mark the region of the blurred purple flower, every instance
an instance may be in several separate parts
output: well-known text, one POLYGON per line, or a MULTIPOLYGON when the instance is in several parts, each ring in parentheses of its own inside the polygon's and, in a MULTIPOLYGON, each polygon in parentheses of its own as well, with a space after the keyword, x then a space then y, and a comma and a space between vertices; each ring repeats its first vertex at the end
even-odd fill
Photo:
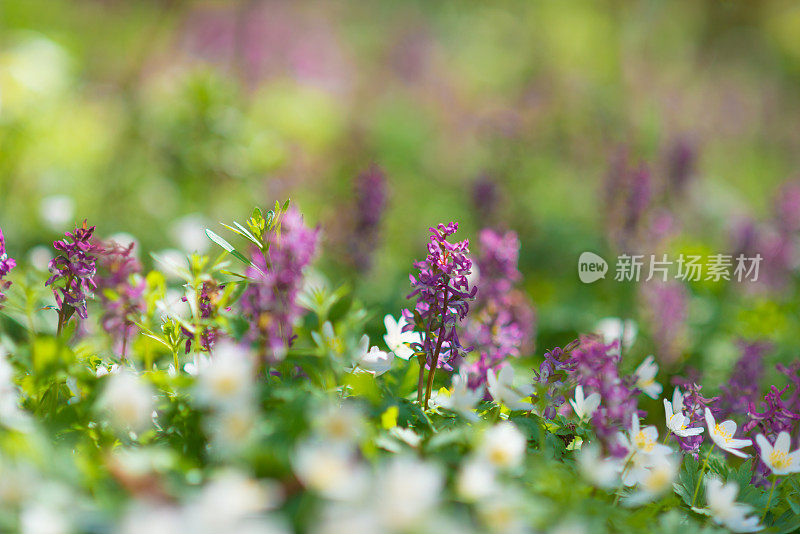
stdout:
POLYGON ((380 224, 386 207, 387 194, 386 189, 386 176, 378 166, 373 164, 368 170, 359 174, 356 179, 354 185, 355 204, 354 211, 355 217, 353 233, 350 239, 350 251, 356 268, 360 271, 367 271, 371 264, 372 254, 377 244, 380 224))
POLYGON ((619 428, 626 428, 630 425, 631 417, 637 412, 638 392, 635 386, 635 378, 631 376, 620 376, 618 367, 621 359, 618 340, 607 345, 598 338, 591 336, 582 336, 578 346, 570 352, 564 367, 576 385, 582 385, 585 394, 599 393, 602 400, 600 407, 594 413, 591 420, 597 435, 610 454, 617 456, 626 454, 615 437, 619 428))
POLYGON ((5 245, 5 241, 2 229, 0 229, 0 308, 2 308, 2 303, 7 299, 4 293, 10 286, 12 282, 2 279, 17 265, 14 259, 9 257, 6 251, 5 245))
POLYGON ((287 349, 293 341, 293 325, 300 316, 302 310, 296 302, 297 296, 302 286, 304 270, 311 262, 316 252, 319 230, 307 228, 298 210, 292 207, 283 214, 279 228, 270 232, 266 239, 270 246, 266 255, 254 247, 251 257, 254 267, 248 267, 247 276, 252 280, 240 299, 243 314, 250 324, 245 338, 258 347, 259 355, 267 361, 275 362, 283 359, 287 349))
POLYGON ((721 394, 719 398, 718 412, 721 417, 728 418, 735 415, 741 415, 746 413, 751 403, 759 401, 760 383, 764 375, 764 355, 771 350, 771 344, 763 342, 753 342, 739 341, 741 355, 735 366, 728 383, 720 386, 721 394))
POLYGON ((682 283, 673 281, 666 282, 652 281, 641 286, 641 291, 657 349, 656 353, 659 360, 666 364, 675 364, 681 357, 687 340, 688 291, 682 283))
MULTIPOLYGON (((467 323, 464 335, 466 344, 471 345, 487 363, 487 368, 496 368, 509 357, 519 357, 522 351, 530 349, 535 320, 533 309, 525 295, 513 287, 521 277, 517 266, 520 246, 516 233, 510 231, 503 234, 491 229, 484 229, 479 233, 480 253, 477 259, 477 275, 480 288, 477 301, 478 309, 467 323)), ((486 375, 481 379, 473 379, 472 384, 476 386, 482 385, 486 375)))
POLYGON ((678 138, 670 147, 667 154, 667 172, 668 186, 670 191, 677 196, 683 193, 693 173, 696 164, 697 156, 695 145, 685 138, 678 138))
POLYGON ((475 209, 480 220, 490 220, 495 213, 499 199, 499 194, 497 184, 489 175, 484 173, 479 176, 472 185, 472 204, 475 209))
POLYGON ((116 350, 120 351, 122 358, 126 357, 128 342, 136 332, 135 318, 144 312, 146 308, 143 297, 146 284, 141 275, 142 265, 133 254, 134 242, 126 247, 111 241, 101 246, 98 258, 98 272, 95 279, 103 312, 101 322, 102 328, 114 338, 116 350))
POLYGON ((644 217, 651 203, 652 193, 652 183, 650 171, 645 165, 632 166, 629 160, 629 155, 627 149, 622 149, 613 157, 605 182, 605 204, 606 220, 611 241, 622 251, 629 251, 636 243, 643 226, 644 217))
POLYGON ((59 315, 58 334, 76 311, 81 319, 87 319, 86 298, 93 298, 93 293, 96 288, 94 277, 96 273, 96 254, 100 251, 98 246, 91 241, 95 226, 88 227, 85 219, 83 224, 72 232, 65 233, 67 238, 53 243, 54 248, 62 253, 49 262, 49 269, 52 275, 47 281, 45 285, 52 285, 59 315))
POLYGON ((800 181, 795 180, 784 183, 778 190, 775 196, 774 206, 774 212, 778 227, 785 233, 795 233, 800 231, 800 181))

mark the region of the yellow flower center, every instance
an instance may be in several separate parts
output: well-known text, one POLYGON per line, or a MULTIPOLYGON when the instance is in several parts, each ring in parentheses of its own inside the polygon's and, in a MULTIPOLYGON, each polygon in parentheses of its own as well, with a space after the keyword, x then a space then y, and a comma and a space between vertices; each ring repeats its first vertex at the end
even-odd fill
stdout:
POLYGON ((654 446, 654 442, 645 435, 643 431, 640 431, 636 436, 634 440, 636 447, 641 450, 648 452, 652 450, 654 446))
POLYGON ((719 425, 715 425, 715 433, 723 439, 725 443, 729 443, 732 439, 732 434, 729 433, 722 429, 719 425))
POLYGON ((784 451, 774 450, 769 456, 770 463, 774 468, 781 469, 785 469, 791 466, 792 462, 791 459, 784 451))

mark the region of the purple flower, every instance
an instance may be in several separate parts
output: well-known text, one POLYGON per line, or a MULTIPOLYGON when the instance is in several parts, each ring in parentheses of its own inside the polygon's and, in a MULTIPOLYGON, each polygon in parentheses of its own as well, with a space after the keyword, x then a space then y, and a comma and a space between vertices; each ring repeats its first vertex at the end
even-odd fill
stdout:
POLYGON ((652 182, 650 172, 643 164, 635 167, 630 164, 628 151, 624 149, 618 152, 612 162, 605 183, 605 207, 608 229, 612 242, 621 250, 627 251, 636 245, 643 227, 642 223, 645 215, 651 203, 652 191, 652 182))
POLYGON ((58 334, 76 311, 82 319, 87 319, 86 298, 93 298, 93 293, 96 288, 94 277, 96 273, 96 255, 99 251, 98 247, 91 241, 95 226, 88 227, 85 219, 83 225, 72 232, 65 233, 67 238, 53 243, 54 248, 62 253, 49 262, 49 269, 52 275, 47 281, 45 285, 52 285, 59 315, 58 334))
POLYGON ((741 355, 735 366, 728 383, 720 386, 721 392, 718 408, 720 417, 728 418, 733 415, 741 415, 747 413, 750 404, 759 401, 760 383, 764 375, 764 356, 771 348, 770 343, 739 341, 741 355))
POLYGON ((659 360, 665 363, 674 363, 680 359, 685 346, 687 334, 688 292, 685 286, 679 282, 659 282, 644 283, 641 291, 650 322, 659 360))
POLYGON ((146 310, 143 296, 146 284, 141 275, 142 265, 133 254, 134 242, 125 247, 113 241, 103 245, 98 257, 98 273, 95 279, 103 311, 101 322, 102 328, 113 337, 118 350, 125 359, 128 342, 137 330, 134 319, 146 310))
POLYGON ((418 328, 426 332, 422 343, 416 348, 426 354, 428 368, 433 366, 452 370, 453 364, 466 352, 460 343, 456 327, 457 323, 465 318, 469 310, 469 301, 473 299, 477 291, 477 286, 470 289, 467 277, 471 271, 472 263, 468 256, 468 240, 452 243, 446 239, 457 231, 457 222, 428 229, 431 233, 427 258, 414 264, 419 271, 419 276, 409 275, 413 290, 406 298, 418 300, 413 312, 405 308, 402 313, 407 323, 404 329, 408 331, 418 328))
MULTIPOLYGON (((219 295, 225 286, 219 284, 213 280, 202 282, 200 293, 197 296, 197 302, 199 317, 202 322, 210 322, 216 317, 218 309, 218 303, 219 295)), ((200 350, 210 352, 219 335, 219 328, 212 325, 207 326, 199 325, 199 342, 200 350)), ((187 339, 185 346, 185 351, 187 354, 191 352, 192 342, 195 336, 183 326, 181 329, 182 333, 187 339)), ((187 298, 183 297, 182 301, 186 302, 187 298)))
POLYGON ((0 229, 0 308, 2 308, 2 303, 7 299, 4 293, 10 286, 12 282, 2 279, 17 265, 14 259, 9 257, 5 248, 5 241, 2 229, 0 229))
MULTIPOLYGON (((509 357, 519 357, 522 351, 530 348, 535 319, 533 310, 526 296, 513 287, 521 277, 517 267, 520 243, 515 232, 500 233, 490 229, 483 229, 479 235, 480 245, 480 253, 477 259, 477 273, 481 290, 477 299, 478 311, 471 316, 466 326, 464 337, 467 344, 474 347, 489 368, 496 368, 509 357)), ((472 384, 476 387, 482 385, 485 378, 485 373, 482 379, 473 379, 472 384)))
POLYGON ((800 181, 791 181, 785 183, 780 187, 775 196, 775 216, 778 227, 785 233, 794 233, 800 230, 800 181))
POLYGON ((601 406, 593 414, 591 421, 598 437, 612 455, 624 454, 616 439, 616 433, 620 427, 628 427, 633 414, 637 413, 638 391, 635 386, 635 378, 631 376, 620 376, 618 367, 621 359, 618 340, 608 344, 595 337, 585 336, 580 338, 580 344, 571 352, 563 365, 574 384, 583 386, 584 394, 599 393, 602 400, 601 406))
MULTIPOLYGON (((774 442, 780 432, 787 432, 793 436, 797 421, 800 420, 800 413, 795 412, 780 398, 791 385, 787 385, 780 391, 776 386, 771 385, 769 391, 764 398, 763 405, 763 411, 757 411, 754 401, 749 403, 748 414, 749 420, 742 426, 743 433, 764 434, 770 442, 774 442)), ((758 485, 766 485, 766 478, 769 473, 769 468, 763 462, 759 462, 752 482, 758 485)), ((760 449, 754 441, 754 445, 760 458, 760 449)))
POLYGON ((248 268, 247 275, 251 281, 240 299, 242 311, 249 324, 246 339, 257 347, 260 355, 265 360, 274 362, 282 360, 293 340, 293 325, 300 316, 302 310, 296 302, 297 295, 302 286, 304 269, 311 263, 316 251, 319 229, 308 229, 296 208, 292 207, 282 215, 281 225, 273 230, 264 238, 270 246, 265 254, 255 247, 251 255, 251 260, 255 267, 248 268))
POLYGON ((491 219, 496 210, 499 198, 497 183, 487 174, 481 174, 474 182, 472 188, 472 203, 480 219, 485 220, 491 219))
MULTIPOLYGON (((709 407, 713 413, 718 414, 716 406, 712 406, 718 399, 718 397, 706 398, 701 393, 702 387, 697 383, 699 379, 695 376, 691 376, 686 378, 680 377, 673 378, 673 384, 683 389, 683 408, 682 413, 690 420, 686 424, 687 427, 692 427, 703 426, 705 421, 705 408, 709 407)), ((684 452, 692 454, 697 459, 700 447, 704 439, 704 434, 701 435, 684 437, 676 436, 679 445, 684 452)))
POLYGON ((356 268, 360 271, 367 271, 371 264, 372 253, 377 245, 380 223, 386 207, 386 179, 384 173, 378 166, 373 164, 368 170, 358 175, 354 184, 355 205, 354 210, 355 219, 353 233, 350 239, 350 251, 356 268))
POLYGON ((667 174, 668 184, 670 188, 675 194, 679 194, 683 192, 694 170, 697 158, 697 154, 694 145, 687 140, 682 138, 675 141, 669 149, 667 156, 667 174))
POLYGON ((467 276, 471 273, 472 263, 468 256, 468 240, 452 243, 446 239, 456 232, 458 224, 452 223, 430 228, 430 238, 427 257, 413 265, 419 270, 419 276, 409 275, 413 291, 408 295, 408 299, 417 298, 414 312, 405 309, 401 312, 406 321, 405 331, 417 330, 425 332, 422 342, 411 344, 415 351, 424 355, 424 362, 420 359, 420 372, 418 384, 418 401, 422 402, 423 376, 425 369, 429 369, 423 405, 428 406, 436 368, 451 370, 461 362, 463 355, 471 349, 464 349, 460 343, 456 327, 466 316, 469 310, 469 301, 475 297, 477 287, 470 288, 467 276))

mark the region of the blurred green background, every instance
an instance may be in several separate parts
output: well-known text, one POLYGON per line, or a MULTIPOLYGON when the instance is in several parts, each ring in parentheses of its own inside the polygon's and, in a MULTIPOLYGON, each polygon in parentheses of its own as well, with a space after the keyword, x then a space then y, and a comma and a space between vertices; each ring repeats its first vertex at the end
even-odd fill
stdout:
MULTIPOLYGON (((670 147, 683 141, 697 154, 688 194, 671 208, 681 224, 667 251, 693 249, 728 252, 732 221, 741 216, 763 221, 772 216, 776 187, 797 172, 800 155, 800 4, 790 1, 526 1, 290 2, 251 0, 234 2, 75 0, 4 0, 0 5, 0 221, 11 255, 41 263, 42 248, 85 217, 103 237, 123 232, 136 236, 145 252, 174 248, 188 251, 209 247, 201 228, 246 217, 253 205, 268 206, 289 196, 310 222, 323 226, 325 252, 319 267, 332 279, 350 281, 361 299, 374 309, 397 310, 404 298, 411 262, 423 255, 428 225, 458 220, 461 238, 476 239, 478 229, 489 226, 518 231, 522 244, 520 263, 526 290, 538 308, 540 348, 560 344, 606 315, 640 316, 635 290, 607 279, 589 287, 578 282, 574 266, 584 249, 615 255, 604 224, 608 209, 603 190, 612 156, 622 147, 659 177, 667 172, 670 147), (388 202, 371 271, 356 277, 346 257, 347 236, 354 216, 353 179, 374 162, 384 170, 388 183, 388 202), (496 186, 498 201, 489 209, 474 202, 474 185, 480 177, 496 186)), ((709 320, 726 301, 719 290, 700 284, 692 289, 689 355, 701 351, 699 338, 712 331, 727 348, 734 334, 792 341, 794 290, 743 297, 726 320, 709 320)))

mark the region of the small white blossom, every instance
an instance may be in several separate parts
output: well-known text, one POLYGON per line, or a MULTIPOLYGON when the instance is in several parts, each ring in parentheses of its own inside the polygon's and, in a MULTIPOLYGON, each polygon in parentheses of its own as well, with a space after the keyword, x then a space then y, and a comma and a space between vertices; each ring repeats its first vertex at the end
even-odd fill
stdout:
POLYGON ((299 480, 308 488, 315 491, 328 498, 338 500, 355 500, 362 496, 366 490, 367 480, 367 474, 363 466, 357 463, 350 447, 317 441, 307 441, 298 446, 293 457, 292 465, 299 480))
MULTIPOLYGON (((663 400, 665 411, 666 425, 669 431, 678 436, 683 437, 696 436, 703 432, 705 428, 697 427, 686 428, 689 422, 689 418, 682 414, 680 409, 675 409, 674 404, 666 399, 663 400)), ((677 387, 675 392, 679 394, 677 387)), ((682 403, 682 399, 678 399, 682 403)), ((675 399, 675 394, 672 398, 675 399)))
POLYGON ((236 405, 250 398, 254 385, 253 359, 246 349, 229 341, 221 341, 216 345, 211 358, 211 362, 198 372, 197 397, 201 402, 218 407, 236 405))
POLYGON ((770 444, 766 437, 762 434, 758 434, 755 439, 759 447, 761 459, 771 470, 776 475, 784 475, 800 472, 800 449, 789 452, 791 441, 790 434, 784 431, 779 433, 775 441, 774 445, 770 444))
POLYGON ((575 398, 569 400, 574 410, 576 415, 579 419, 590 418, 598 408, 601 400, 600 394, 596 392, 591 394, 587 397, 584 397, 583 387, 579 384, 575 390, 575 398))
POLYGON ((718 478, 714 476, 708 476, 705 480, 708 505, 706 509, 692 508, 696 511, 711 516, 714 521, 734 532, 740 533, 755 532, 764 528, 759 523, 758 517, 754 515, 748 516, 752 509, 748 504, 735 502, 739 489, 735 482, 724 483, 718 478))
POLYGON ((531 410, 535 407, 529 402, 521 400, 532 395, 534 391, 532 385, 528 385, 517 387, 514 386, 514 369, 509 365, 504 365, 497 374, 492 368, 487 371, 487 379, 488 389, 495 402, 501 403, 513 410, 531 410))
POLYGON ((474 390, 470 389, 468 385, 468 378, 466 368, 462 367, 458 374, 454 374, 452 380, 452 387, 449 397, 445 397, 439 400, 440 407, 460 414, 470 421, 478 421, 478 415, 474 412, 474 408, 483 397, 485 387, 481 386, 474 390))
POLYGON ((519 466, 522 462, 527 446, 527 441, 524 435, 511 422, 502 422, 485 431, 478 455, 483 458, 490 464, 499 469, 507 469, 519 466))
POLYGON ((321 410, 313 416, 312 424, 316 432, 328 442, 347 444, 353 444, 363 435, 365 423, 361 410, 351 403, 344 403, 340 405, 331 405, 321 410))
POLYGON ((497 491, 498 487, 496 479, 496 470, 492 465, 484 460, 479 460, 475 459, 467 462, 463 465, 456 480, 456 490, 461 498, 467 501, 472 502, 478 501, 487 497, 497 491))
POLYGON ((744 447, 752 445, 751 439, 736 439, 733 437, 736 431, 737 427, 736 423, 731 420, 727 420, 721 423, 717 424, 709 408, 705 408, 705 418, 710 437, 716 446, 725 451, 740 457, 745 458, 750 456, 738 450, 744 447))
POLYGON ((120 372, 110 375, 104 388, 103 394, 100 400, 100 405, 109 415, 112 423, 120 429, 128 429, 134 431, 139 431, 143 430, 152 424, 152 415, 154 406, 153 389, 130 370, 121 370, 120 372))
POLYGON ((623 462, 619 459, 611 457, 605 458, 601 456, 599 447, 593 444, 582 447, 578 457, 578 463, 581 473, 587 481, 594 485, 604 489, 608 489, 618 486, 620 479, 620 474, 623 468, 623 462))
POLYGON ((438 506, 444 482, 443 475, 437 466, 414 458, 401 456, 393 459, 387 464, 383 466, 378 474, 373 492, 375 501, 374 505, 384 529, 398 531, 409 531, 438 506))
POLYGON ((654 380, 658 372, 658 366, 655 362, 654 356, 650 355, 645 359, 635 371, 636 381, 636 387, 650 397, 656 400, 663 390, 663 386, 654 380))
POLYGON ((399 358, 407 360, 414 355, 414 351, 409 345, 412 343, 421 343, 421 335, 417 332, 412 331, 404 332, 401 330, 408 324, 402 314, 397 321, 392 315, 388 314, 383 318, 387 333, 383 338, 388 348, 399 358))
MULTIPOLYGON (((379 376, 390 370, 394 356, 393 353, 381 351, 377 346, 372 346, 370 350, 362 352, 357 358, 353 370, 355 372, 365 372, 375 376, 379 376)), ((369 341, 367 337, 367 342, 369 341)))

